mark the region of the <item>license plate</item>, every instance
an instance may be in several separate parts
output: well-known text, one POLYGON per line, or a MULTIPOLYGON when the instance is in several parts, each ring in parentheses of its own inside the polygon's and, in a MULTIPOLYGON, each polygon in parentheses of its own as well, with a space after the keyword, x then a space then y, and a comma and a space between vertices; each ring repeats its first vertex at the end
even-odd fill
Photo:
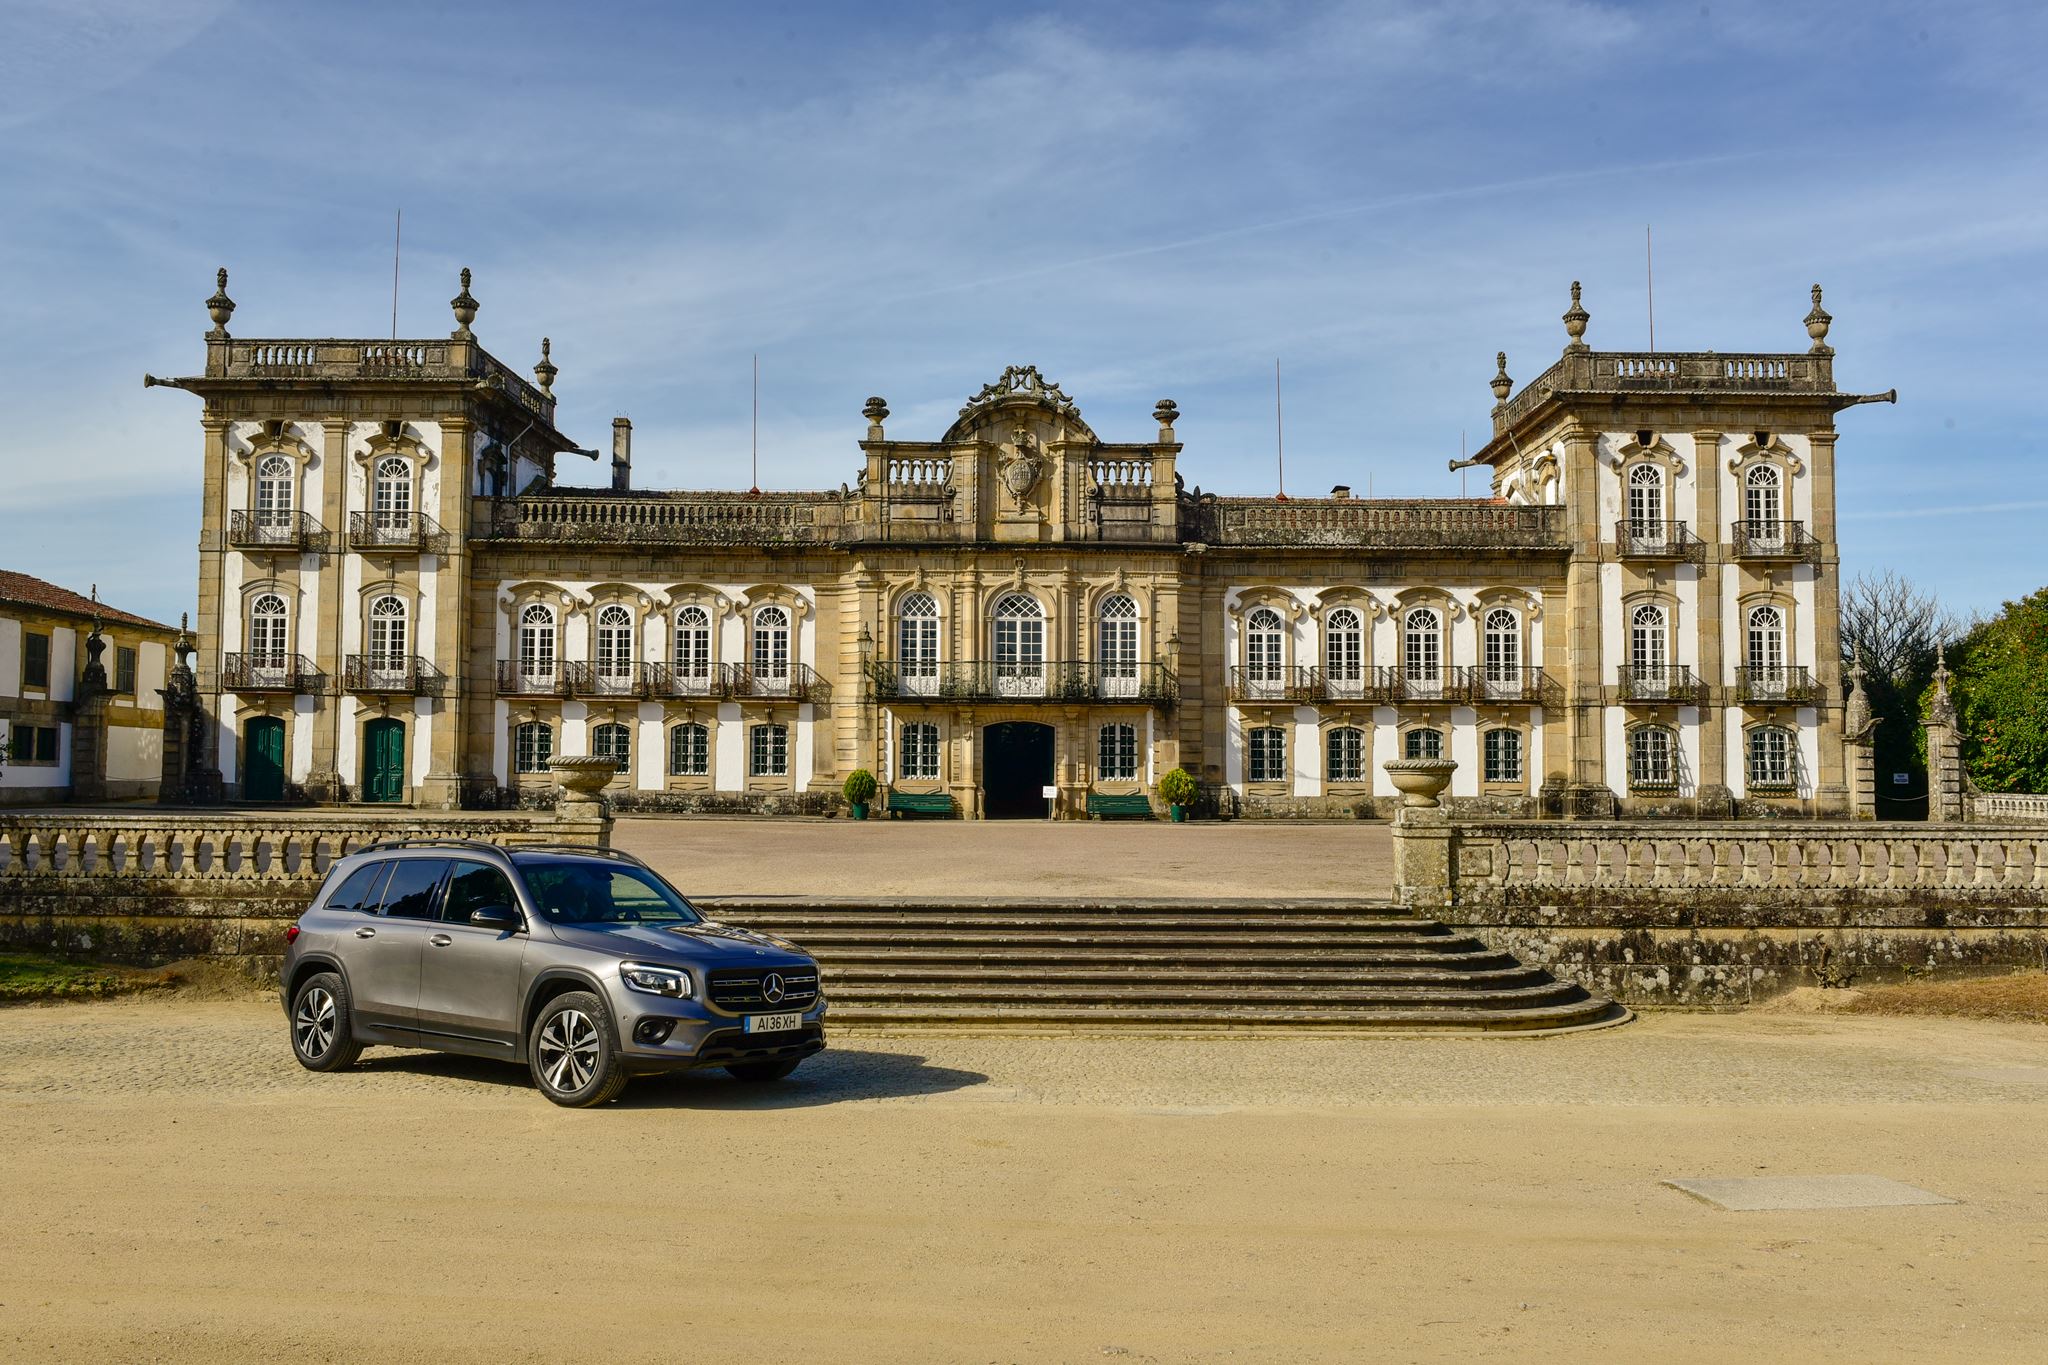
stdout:
POLYGON ((743 1031, 748 1034, 769 1033, 798 1030, 803 1026, 803 1015, 799 1012, 777 1014, 744 1016, 743 1031))

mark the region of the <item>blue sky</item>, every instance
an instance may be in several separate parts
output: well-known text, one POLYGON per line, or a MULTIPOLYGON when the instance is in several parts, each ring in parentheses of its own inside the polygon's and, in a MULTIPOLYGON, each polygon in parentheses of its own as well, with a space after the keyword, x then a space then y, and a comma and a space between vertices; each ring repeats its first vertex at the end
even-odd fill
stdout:
MULTIPOLYGON (((1643 226, 1654 223, 1659 349, 1800 350, 1809 284, 1825 284, 1844 388, 1902 391, 1899 406, 1855 408, 1839 419, 1844 570, 1894 567, 1964 610, 1991 609, 2048 581, 2048 426, 2037 393, 2048 370, 2048 170, 2039 64, 2048 22, 2034 5, 1465 3, 1436 9, 1394 5, 294 5, 195 0, 0 0, 0 250, 11 297, 0 353, 9 410, 1 439, 0 564, 102 592, 119 605, 171 620, 193 600, 200 450, 196 400, 139 381, 198 369, 215 266, 229 267, 239 336, 380 336, 389 332, 392 210, 406 214, 399 334, 445 335, 457 269, 474 267, 485 345, 523 368, 551 335, 566 431, 602 446, 614 414, 632 416, 642 486, 746 486, 750 355, 760 354, 762 486, 830 487, 854 478, 865 397, 887 397, 892 435, 936 438, 967 395, 1012 363, 1038 364, 1107 439, 1145 439, 1155 398, 1178 400, 1188 482, 1227 492, 1272 489, 1272 365, 1284 365, 1289 488, 1456 496, 1445 459, 1485 439, 1495 350, 1526 380, 1557 356, 1568 281, 1583 279, 1596 347, 1645 347, 1643 226)), ((597 482, 596 467, 564 459, 570 480, 597 482)))

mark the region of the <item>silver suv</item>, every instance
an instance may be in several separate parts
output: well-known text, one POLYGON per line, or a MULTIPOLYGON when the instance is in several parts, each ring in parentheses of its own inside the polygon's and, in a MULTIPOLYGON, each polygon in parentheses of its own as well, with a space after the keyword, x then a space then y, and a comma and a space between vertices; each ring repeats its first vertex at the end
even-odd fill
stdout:
POLYGON ((610 1102, 633 1074, 717 1066, 748 1082, 781 1079, 823 1046, 824 1005, 816 962, 785 940, 707 921, 643 862, 616 851, 442 841, 402 841, 372 846, 337 861, 308 911, 287 932, 282 991, 295 1056, 308 1070, 333 1071, 353 1065, 365 1045, 383 1044, 524 1061, 540 1091, 557 1104, 582 1107, 610 1102))

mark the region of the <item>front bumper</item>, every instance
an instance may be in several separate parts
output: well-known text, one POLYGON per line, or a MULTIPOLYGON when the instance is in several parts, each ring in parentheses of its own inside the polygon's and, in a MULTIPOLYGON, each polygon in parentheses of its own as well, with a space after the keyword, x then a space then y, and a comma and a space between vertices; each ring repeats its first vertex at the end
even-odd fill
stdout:
POLYGON ((825 1048, 823 1023, 828 1007, 823 997, 802 1013, 802 1026, 796 1030, 746 1034, 742 1017, 717 1012, 698 1001, 673 1000, 636 994, 621 1003, 616 1013, 622 1061, 630 1072, 637 1074, 729 1065, 738 1062, 801 1059, 825 1048), (669 1026, 667 1036, 657 1043, 644 1040, 642 1026, 650 1024, 669 1026))

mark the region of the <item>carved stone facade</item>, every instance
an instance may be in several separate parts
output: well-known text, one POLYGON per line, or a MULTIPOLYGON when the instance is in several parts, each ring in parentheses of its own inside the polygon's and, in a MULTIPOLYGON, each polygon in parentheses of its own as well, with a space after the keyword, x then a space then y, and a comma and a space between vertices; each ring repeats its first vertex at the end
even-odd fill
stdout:
POLYGON ((448 805, 519 801, 547 789, 551 755, 615 756, 621 804, 684 810, 824 810, 854 767, 874 770, 892 803, 978 815, 1085 816, 1092 798, 1148 792, 1166 770, 1187 766, 1226 814, 1339 815, 1392 809, 1384 760, 1442 755, 1457 760, 1452 807, 1501 814, 1842 814, 1848 803, 1836 621, 1834 413, 1863 400, 1836 391, 1823 321, 1805 354, 1641 355, 1590 351, 1576 292, 1561 360, 1518 394, 1500 357, 1487 498, 1430 500, 1223 497, 1184 486, 1178 405, 1160 401, 1147 440, 1106 441, 1036 368, 1015 366, 971 396, 937 440, 893 438, 884 399, 868 399, 855 481, 819 493, 633 491, 629 423, 616 423, 610 488, 558 485, 552 359, 544 352, 531 385, 479 348, 466 280, 453 336, 438 341, 244 341, 228 336, 224 281, 204 375, 162 382, 203 396, 206 466, 199 688, 218 719, 215 757, 232 795, 448 805))

